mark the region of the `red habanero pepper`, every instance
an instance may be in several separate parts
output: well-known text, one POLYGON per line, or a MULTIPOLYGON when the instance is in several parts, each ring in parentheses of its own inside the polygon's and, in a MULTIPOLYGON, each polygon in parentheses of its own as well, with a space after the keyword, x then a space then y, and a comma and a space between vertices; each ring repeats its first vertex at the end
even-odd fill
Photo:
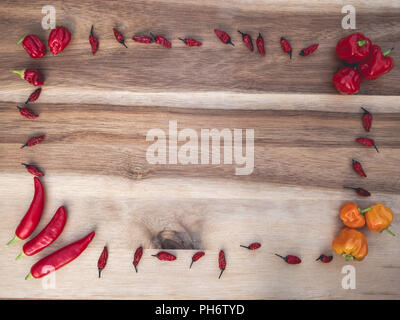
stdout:
POLYGON ((254 243, 252 243, 248 246, 240 245, 240 247, 246 248, 250 250, 255 250, 261 247, 261 244, 256 242, 254 243))
POLYGON ((123 35, 115 28, 113 28, 114 35, 117 41, 122 44, 125 48, 127 48, 123 35))
POLYGON ((266 52, 265 54, 265 49, 264 40, 260 32, 256 40, 256 45, 258 49, 258 51, 261 55, 265 56, 266 52))
POLYGON ((371 193, 368 191, 360 187, 350 187, 344 186, 343 188, 347 189, 351 189, 355 191, 358 195, 365 197, 367 197, 371 196, 371 193))
POLYGON ((24 107, 25 108, 22 108, 18 106, 17 107, 17 108, 22 116, 23 116, 29 119, 34 119, 38 117, 39 115, 36 114, 28 108, 24 107))
POLYGON ((219 255, 219 260, 218 258, 219 265, 219 269, 221 270, 220 274, 218 278, 219 279, 221 278, 222 274, 226 268, 226 263, 225 254, 223 250, 220 250, 219 255))
POLYGON ((50 49, 51 52, 55 55, 56 55, 61 52, 66 48, 69 43, 71 39, 71 34, 69 30, 65 27, 61 26, 57 26, 53 29, 52 29, 49 35, 48 41, 48 45, 50 49))
POLYGON ((201 46, 202 44, 201 42, 191 38, 177 38, 180 40, 184 42, 186 46, 192 47, 195 46, 201 46))
POLYGON ((327 256, 323 254, 322 254, 315 260, 317 261, 321 261, 323 263, 328 263, 332 261, 333 260, 333 256, 327 256))
POLYGON ((357 142, 365 146, 370 147, 374 147, 378 153, 379 151, 373 139, 364 137, 359 137, 361 138, 357 138, 356 141, 357 142))
POLYGON ((23 145, 22 144, 21 149, 27 146, 30 147, 40 143, 41 142, 45 139, 45 135, 41 135, 43 136, 39 136, 31 138, 23 145))
POLYGON ((40 39, 35 35, 33 33, 22 38, 18 41, 17 45, 22 43, 22 45, 25 50, 29 55, 30 57, 35 58, 42 58, 46 53, 46 49, 44 45, 40 39))
POLYGON ((12 74, 13 73, 19 74, 21 78, 25 80, 31 84, 35 86, 39 86, 44 84, 44 81, 42 75, 41 75, 39 70, 35 69, 25 69, 21 70, 11 70, 12 74))
POLYGON ((104 246, 103 250, 98 260, 98 265, 97 263, 98 268, 99 278, 101 277, 101 273, 102 271, 106 266, 108 258, 108 251, 107 246, 104 246))
POLYGON ((234 46, 234 43, 232 43, 231 37, 225 32, 221 30, 215 29, 214 30, 214 31, 218 38, 225 44, 232 44, 230 45, 234 46))
POLYGON ((342 94, 354 94, 358 92, 359 92, 360 88, 361 79, 362 79, 358 72, 354 69, 349 67, 343 67, 333 76, 332 80, 335 87, 338 92, 342 94))
POLYGON ((320 44, 311 44, 313 45, 308 46, 310 47, 304 48, 300 51, 299 55, 303 56, 307 56, 311 54, 315 51, 316 51, 319 45, 320 44))
POLYGON ((22 251, 17 257, 16 260, 17 260, 24 256, 32 256, 46 248, 56 240, 62 232, 64 228, 67 218, 67 212, 64 206, 60 206, 50 221, 43 229, 39 234, 29 241, 24 244, 22 251))
POLYGON ((37 89, 30 94, 30 95, 25 103, 26 104, 30 103, 28 102, 33 102, 37 100, 39 97, 41 93, 42 88, 39 88, 37 89))
POLYGON ((360 108, 364 111, 364 114, 362 118, 363 125, 364 129, 368 132, 370 131, 372 125, 372 121, 373 117, 371 113, 366 109, 363 107, 360 108))
POLYGON ((155 257, 156 257, 160 260, 165 261, 172 261, 176 260, 176 257, 173 255, 169 253, 164 251, 161 251, 156 254, 157 255, 151 255, 155 257))
POLYGON ((36 167, 36 166, 23 163, 20 163, 25 166, 28 172, 35 176, 41 177, 39 176, 44 176, 44 174, 41 170, 36 167))
POLYGON ((352 162, 352 166, 355 171, 361 176, 363 177, 367 177, 367 176, 362 167, 361 163, 353 159, 352 162))
POLYGON ((243 42, 250 51, 253 51, 254 50, 252 40, 250 35, 249 34, 243 33, 239 30, 238 31, 242 36, 242 40, 243 42))
POLYGON ((286 263, 291 264, 299 264, 301 263, 301 259, 299 257, 291 255, 287 255, 286 257, 280 256, 282 255, 274 254, 277 256, 283 259, 286 263))
POLYGON ((366 61, 362 62, 358 65, 358 69, 363 77, 369 80, 375 80, 381 76, 389 72, 393 69, 394 65, 394 61, 392 57, 388 56, 393 49, 394 48, 390 49, 383 53, 382 52, 380 47, 376 45, 373 45, 370 55, 366 61))
POLYGON ((165 37, 159 35, 155 36, 151 33, 150 34, 152 37, 154 42, 166 48, 171 48, 172 45, 171 44, 165 37))
POLYGON ((95 37, 93 31, 94 27, 92 24, 89 37, 89 42, 91 46, 92 53, 94 56, 97 51, 99 46, 99 42, 97 37, 96 36, 95 37))
POLYGON ((192 260, 189 268, 191 268, 194 262, 198 261, 201 258, 206 254, 202 251, 198 251, 200 252, 196 252, 192 257, 192 260))
POLYGON ((143 249, 144 248, 140 247, 136 249, 134 256, 133 264, 135 269, 136 273, 138 272, 137 267, 137 266, 139 263, 143 254, 143 249))
POLYGON ((30 273, 24 278, 27 280, 33 277, 36 278, 40 278, 52 272, 57 270, 77 258, 87 247, 95 236, 95 232, 91 232, 83 238, 72 243, 56 251, 35 263, 31 268, 30 273))
POLYGON ((288 53, 290 57, 291 60, 292 58, 292 48, 288 40, 283 37, 281 37, 280 41, 282 49, 285 53, 288 53))
POLYGON ((149 36, 133 36, 132 39, 133 41, 141 43, 149 44, 153 42, 153 39, 149 36))
POLYGON ((39 222, 42 215, 44 204, 45 195, 43 186, 39 178, 34 177, 34 186, 35 190, 33 200, 32 200, 29 208, 21 221, 18 226, 15 232, 15 235, 13 239, 6 244, 9 245, 19 240, 23 240, 29 237, 32 233, 36 227, 39 222))
POLYGON ((371 40, 363 35, 363 34, 358 32, 349 35, 339 40, 336 47, 336 53, 339 58, 344 60, 349 63, 356 63, 361 61, 368 57, 371 50, 371 40))

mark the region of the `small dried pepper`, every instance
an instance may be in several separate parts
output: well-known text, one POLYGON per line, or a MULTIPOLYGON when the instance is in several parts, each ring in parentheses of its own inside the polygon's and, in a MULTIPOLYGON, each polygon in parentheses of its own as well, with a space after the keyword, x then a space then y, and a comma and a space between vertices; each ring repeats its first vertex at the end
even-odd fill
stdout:
POLYGON ((24 48, 31 58, 42 58, 46 53, 46 49, 44 45, 40 39, 36 36, 36 35, 33 34, 25 36, 18 41, 17 45, 22 43, 23 48, 24 48))
POLYGON ((114 35, 117 41, 122 44, 125 48, 127 48, 123 35, 115 28, 113 28, 114 35))
POLYGON ((192 260, 189 268, 191 268, 194 262, 198 261, 201 258, 206 254, 202 251, 198 251, 200 252, 196 252, 192 257, 192 260))
POLYGON ((392 57, 388 56, 394 48, 390 49, 383 53, 382 52, 380 47, 374 44, 372 47, 371 53, 367 60, 362 62, 358 65, 358 69, 363 77, 369 80, 376 80, 381 76, 389 72, 393 69, 394 65, 394 61, 392 57))
POLYGON ((133 264, 136 272, 138 272, 137 267, 140 261, 143 254, 143 249, 144 248, 140 247, 136 249, 134 256, 133 264))
POLYGON ((332 248, 336 253, 345 257, 346 261, 355 259, 353 260, 359 261, 363 260, 368 253, 368 246, 366 238, 361 232, 355 229, 349 228, 343 228, 339 234, 332 242, 332 248))
POLYGON ((250 51, 253 51, 254 50, 253 45, 253 43, 250 35, 249 34, 243 33, 239 30, 238 31, 242 36, 242 40, 243 42, 250 51))
POLYGON ((165 37, 159 35, 155 36, 151 33, 149 34, 153 37, 153 41, 158 44, 166 48, 171 48, 172 45, 171 44, 165 37))
POLYGON ((216 29, 214 29, 214 31, 217 37, 225 44, 232 44, 230 45, 234 46, 234 43, 232 43, 231 37, 224 31, 216 29))
POLYGON ((349 63, 356 63, 361 61, 368 57, 371 50, 371 40, 362 34, 357 32, 349 35, 339 40, 336 47, 336 53, 339 58, 344 60, 349 63))
POLYGON ((17 108, 22 116, 23 116, 29 119, 34 119, 38 117, 39 115, 36 114, 28 108, 24 107, 24 108, 17 106, 17 108))
POLYGON ((89 42, 91 46, 92 53, 94 56, 97 51, 99 46, 99 42, 96 36, 95 37, 93 31, 94 27, 92 24, 89 37, 89 42))
POLYGON ((148 36, 133 36, 132 39, 133 41, 141 43, 149 44, 153 42, 153 41, 152 37, 148 36))
POLYGON ((173 255, 169 253, 164 251, 161 251, 156 254, 157 255, 151 255, 155 257, 156 257, 160 260, 165 261, 172 261, 176 260, 176 257, 173 255))
POLYGON ((223 250, 220 250, 219 255, 218 261, 219 263, 219 268, 221 271, 219 276, 218 278, 219 280, 222 275, 222 274, 226 268, 226 263, 225 254, 223 250))
POLYGON ((372 125, 372 121, 373 117, 371 113, 366 109, 363 107, 360 108, 364 111, 364 114, 362 118, 363 125, 364 129, 368 132, 370 131, 372 125))
POLYGON ((317 261, 321 261, 323 263, 328 263, 332 261, 333 260, 333 256, 326 256, 325 254, 321 254, 316 260, 317 261))
POLYGON ((254 243, 252 243, 248 246, 240 245, 240 247, 246 248, 250 250, 255 250, 261 247, 261 244, 256 242, 254 243))
POLYGON ((69 30, 65 27, 61 26, 57 26, 53 29, 52 29, 49 35, 48 41, 48 45, 50 49, 51 52, 55 55, 56 55, 61 52, 66 48, 69 43, 71 39, 71 34, 69 30))
POLYGON ((308 46, 310 47, 304 48, 300 51, 299 55, 303 56, 307 56, 311 54, 315 51, 316 51, 319 45, 320 44, 311 44, 313 45, 308 46))
POLYGON ((342 205, 339 216, 342 221, 347 227, 354 228, 362 228, 365 224, 365 219, 363 215, 363 214, 369 210, 371 209, 369 208, 361 210, 354 202, 346 202, 346 203, 342 205))
POLYGON ((28 102, 33 102, 37 100, 39 97, 41 93, 42 88, 39 88, 37 89, 30 94, 30 95, 25 103, 26 104, 30 103, 28 102))
POLYGON ((25 80, 31 84, 35 86, 39 86, 44 84, 44 81, 42 75, 41 75, 39 70, 35 69, 25 69, 21 70, 11 70, 12 74, 13 73, 19 74, 21 78, 25 80))
POLYGON ((180 40, 184 42, 186 46, 192 47, 195 46, 201 46, 202 44, 201 42, 191 38, 177 38, 180 40))
POLYGON ((348 94, 348 95, 357 93, 360 89, 361 79, 362 79, 358 72, 354 69, 349 67, 343 67, 334 75, 332 80, 335 87, 338 92, 342 94, 348 94))
POLYGON ((34 146, 34 145, 38 144, 44 140, 45 139, 45 135, 41 135, 41 136, 34 137, 29 139, 25 144, 21 146, 21 149, 27 146, 30 147, 34 146))
POLYGON ((283 37, 281 37, 280 41, 282 49, 284 52, 289 54, 290 58, 291 60, 292 58, 292 48, 289 42, 288 41, 288 40, 283 37))
POLYGON ((365 214, 366 224, 369 230, 376 232, 381 232, 385 230, 394 237, 395 235, 389 228, 393 220, 393 211, 389 208, 381 203, 377 203, 370 208, 365 214))
POLYGON ((39 169, 35 166, 33 165, 22 163, 21 164, 25 166, 28 172, 35 176, 44 176, 44 173, 39 169))
POLYGON ((355 171, 361 176, 363 177, 367 177, 366 173, 364 171, 362 166, 360 162, 353 159, 352 162, 352 166, 355 171))
POLYGON ((102 271, 106 266, 108 258, 108 251, 107 246, 104 246, 103 250, 98 260, 97 267, 98 265, 98 270, 99 278, 101 277, 101 273, 102 271))
POLYGON ((287 255, 286 257, 280 256, 282 255, 274 254, 277 256, 283 259, 286 263, 291 264, 299 264, 301 263, 301 259, 299 257, 291 255, 287 255))
POLYGON ((258 51, 261 55, 265 56, 266 52, 265 54, 265 49, 264 40, 260 32, 256 40, 256 45, 258 49, 258 51))
POLYGON ((365 146, 370 147, 374 147, 378 153, 379 151, 373 139, 364 137, 359 137, 361 138, 357 138, 356 141, 357 142, 365 146))
POLYGON ((364 197, 368 197, 371 196, 371 193, 365 189, 364 189, 360 187, 350 187, 344 186, 344 188, 348 189, 352 189, 359 195, 364 197))

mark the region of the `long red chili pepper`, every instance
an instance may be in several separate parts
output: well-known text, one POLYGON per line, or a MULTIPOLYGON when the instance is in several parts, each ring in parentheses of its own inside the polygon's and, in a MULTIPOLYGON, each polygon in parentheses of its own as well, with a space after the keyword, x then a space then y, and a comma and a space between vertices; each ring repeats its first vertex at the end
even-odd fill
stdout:
POLYGON ((44 84, 44 81, 42 76, 39 70, 35 69, 25 69, 21 70, 11 70, 11 72, 20 75, 21 78, 25 80, 31 84, 35 86, 39 86, 44 84))
POLYGON ((123 35, 115 28, 113 28, 114 35, 117 41, 122 44, 125 48, 127 48, 123 35))
POLYGON ((307 56, 311 54, 315 51, 316 51, 319 45, 320 44, 312 44, 312 45, 306 48, 304 48, 300 51, 299 55, 303 56, 307 56))
POLYGON ((45 135, 40 135, 42 136, 33 137, 28 140, 25 144, 21 146, 21 149, 27 146, 30 147, 34 146, 34 145, 38 144, 44 140, 45 139, 45 135))
POLYGON ((274 254, 277 256, 283 259, 286 263, 291 264, 297 264, 301 263, 301 259, 299 257, 291 255, 287 255, 286 257, 280 256, 282 255, 274 254))
POLYGON ((191 268, 194 262, 198 261, 201 258, 206 254, 202 251, 198 251, 200 252, 196 252, 192 257, 192 260, 189 268, 191 268))
POLYGON ((17 106, 17 108, 22 116, 23 116, 29 119, 34 119, 38 117, 40 115, 35 114, 33 111, 28 108, 24 107, 24 108, 17 106))
POLYGON ((222 274, 226 268, 226 263, 225 254, 223 250, 220 250, 219 255, 218 261, 219 263, 219 268, 221 271, 219 276, 218 278, 219 280, 222 275, 222 274))
POLYGON ((172 45, 171 44, 165 37, 159 35, 155 36, 151 33, 150 34, 153 38, 154 42, 166 48, 171 48, 172 45))
POLYGON ((177 38, 182 41, 186 44, 186 46, 192 47, 195 46, 201 46, 202 44, 201 42, 191 38, 177 38))
POLYGON ((368 132, 370 131, 372 125, 372 121, 373 117, 371 113, 366 109, 363 107, 360 108, 364 111, 364 114, 362 118, 363 125, 364 129, 368 132))
POLYGON ((258 49, 258 51, 261 55, 265 56, 266 52, 265 54, 265 49, 264 40, 260 32, 256 40, 256 45, 258 49))
POLYGON ((288 53, 290 57, 291 60, 292 58, 292 48, 288 40, 283 37, 281 37, 280 41, 282 49, 285 53, 288 53))
POLYGON ((362 137, 360 137, 356 139, 356 143, 357 142, 365 146, 370 147, 374 147, 378 153, 379 151, 376 145, 374 140, 370 138, 362 137))
POLYGON ((29 208, 16 229, 14 238, 6 244, 9 245, 19 240, 28 238, 32 233, 36 227, 39 222, 42 215, 44 204, 45 194, 43 186, 39 178, 34 177, 34 186, 35 190, 33 200, 32 200, 29 208))
POLYGON ((99 46, 99 42, 97 37, 96 36, 95 37, 93 31, 94 27, 92 24, 89 37, 89 42, 91 46, 92 53, 94 56, 97 51, 99 46))
POLYGON ((23 47, 29 55, 30 57, 35 58, 42 58, 46 53, 46 49, 44 45, 40 39, 35 35, 34 34, 30 34, 20 39, 17 43, 17 45, 21 43, 23 47))
POLYGON ((365 173, 361 164, 361 163, 353 159, 352 162, 352 166, 355 171, 361 176, 363 177, 367 177, 366 173, 365 173))
POLYGON ((261 244, 256 242, 254 243, 252 243, 248 246, 240 245, 240 247, 246 248, 250 250, 255 250, 261 247, 261 244))
POLYGON ((173 255, 169 253, 164 251, 161 251, 156 254, 151 256, 157 257, 159 260, 166 261, 172 261, 176 260, 176 257, 173 255))
POLYGON ((99 278, 101 277, 101 273, 102 271, 106 266, 108 258, 108 251, 107 246, 104 246, 103 250, 98 260, 98 268, 99 278))
POLYGON ((230 45, 234 46, 234 43, 232 43, 231 37, 224 31, 216 29, 214 29, 214 31, 218 38, 225 44, 232 44, 230 45))
POLYGON ((40 88, 37 89, 31 93, 26 102, 24 103, 27 104, 30 102, 33 102, 37 100, 39 97, 42 89, 40 88))
POLYGON ((153 42, 153 41, 152 37, 148 36, 133 36, 132 39, 133 41, 141 43, 149 44, 153 42))
POLYGON ((25 278, 26 281, 32 277, 36 278, 40 278, 52 272, 57 270, 77 258, 87 247, 95 236, 95 232, 90 232, 87 236, 60 249, 56 251, 37 262, 31 267, 31 271, 25 278))
POLYGON ((144 248, 140 247, 136 249, 134 256, 133 263, 136 273, 138 272, 137 267, 140 261, 143 254, 143 249, 144 248))
POLYGON ((24 256, 31 256, 41 251, 47 247, 55 241, 59 236, 62 232, 66 223, 67 217, 67 212, 64 206, 60 206, 50 221, 43 229, 39 234, 29 241, 25 243, 23 247, 23 251, 17 256, 17 260, 24 256))
POLYGON ((52 29, 49 35, 48 41, 48 45, 50 49, 51 52, 55 55, 56 55, 61 52, 66 48, 69 43, 71 39, 71 34, 69 30, 66 27, 62 26, 57 26, 53 29, 52 29))
POLYGON ((44 176, 44 173, 39 169, 35 166, 33 165, 22 163, 21 164, 25 166, 28 172, 35 176, 44 176))
POLYGON ((327 256, 323 254, 321 254, 316 260, 316 261, 320 261, 324 263, 328 263, 332 261, 333 260, 333 256, 327 256))
POLYGON ((371 193, 365 189, 364 189, 360 187, 349 187, 345 186, 342 188, 350 189, 354 190, 357 194, 364 197, 368 197, 371 196, 371 193))
POLYGON ((242 36, 242 40, 243 42, 250 51, 253 51, 254 50, 252 40, 250 35, 249 34, 243 33, 239 30, 238 31, 242 36))

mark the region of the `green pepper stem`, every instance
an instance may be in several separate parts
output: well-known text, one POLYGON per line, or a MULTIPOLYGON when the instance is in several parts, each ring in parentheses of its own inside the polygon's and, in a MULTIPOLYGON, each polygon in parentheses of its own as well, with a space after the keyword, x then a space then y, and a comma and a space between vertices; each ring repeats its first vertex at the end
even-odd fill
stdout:
POLYGON ((16 258, 16 260, 18 260, 23 257, 25 256, 24 252, 21 252, 16 258))
POLYGON ((16 235, 14 235, 13 239, 12 239, 6 244, 9 245, 10 245, 19 240, 21 239, 16 235))
POLYGON ((361 40, 357 41, 359 47, 363 47, 367 42, 366 40, 361 40))
POLYGON ((394 49, 395 48, 392 48, 388 50, 383 53, 383 56, 386 56, 390 54, 394 49))
POLYGON ((25 280, 27 280, 33 277, 31 273, 29 273, 25 278, 25 280))
POLYGON ((24 76, 25 70, 11 70, 12 73, 16 73, 16 74, 20 75, 21 78, 24 79, 24 76))
POLYGON ((368 207, 370 208, 362 209, 364 210, 359 209, 361 214, 363 214, 368 211, 372 209, 372 207, 368 207))
POLYGON ((352 255, 348 254, 344 254, 345 260, 347 261, 355 259, 354 258, 352 255))
POLYGON ((19 45, 25 38, 26 37, 22 37, 16 44, 17 45, 19 45))
POLYGON ((395 235, 389 228, 388 226, 385 230, 390 234, 390 235, 395 236, 395 235))

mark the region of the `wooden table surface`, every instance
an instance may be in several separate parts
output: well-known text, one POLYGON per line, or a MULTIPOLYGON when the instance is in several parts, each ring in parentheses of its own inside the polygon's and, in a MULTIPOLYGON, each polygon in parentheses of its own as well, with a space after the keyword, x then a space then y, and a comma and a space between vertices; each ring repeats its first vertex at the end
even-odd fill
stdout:
POLYGON ((334 49, 337 40, 352 31, 341 29, 342 1, 330 1, 328 5, 317 1, 155 1, 51 1, 57 11, 57 25, 66 25, 72 32, 72 39, 66 50, 56 57, 49 53, 42 59, 31 59, 17 42, 24 34, 35 33, 45 41, 49 32, 41 28, 42 8, 48 1, 20 1, 2 0, 0 7, 0 243, 7 243, 29 205, 33 192, 32 178, 19 163, 34 163, 45 171, 46 204, 43 216, 35 234, 44 227, 59 205, 66 205, 69 219, 62 235, 51 247, 34 256, 15 261, 23 243, 0 247, 0 298, 214 299, 400 299, 399 207, 400 203, 400 49, 400 9, 398 1, 349 1, 357 10, 357 30, 364 33, 385 49, 396 47, 391 55, 397 65, 392 72, 373 82, 363 81, 360 93, 353 96, 341 96, 335 92, 330 79, 339 65, 334 49), (152 144, 145 138, 150 129, 159 128, 168 133, 169 121, 177 121, 178 129, 191 128, 199 134, 201 129, 254 129, 254 172, 250 175, 235 175, 236 164, 204 165, 152 165, 146 159, 146 150, 152 144), (397 235, 394 239, 387 233, 379 234, 363 229, 369 243, 369 254, 363 262, 346 262, 336 254, 332 263, 326 265, 314 261, 322 253, 332 254, 331 241, 343 226, 338 218, 339 207, 346 201, 356 201, 361 208, 380 201, 394 209, 395 217, 392 228, 397 235), (55 273, 56 287, 50 289, 40 280, 23 280, 32 264, 56 249, 83 236, 93 229, 97 235, 86 251, 75 261, 55 273), (30 107, 41 116, 34 121, 21 117, 15 107, 25 101, 34 88, 8 70, 38 67, 45 77, 42 96, 30 107), (365 134, 361 124, 361 106, 367 107, 374 115, 373 129, 368 135, 377 141, 381 153, 354 143, 354 139, 365 134), (248 51, 241 42, 237 29, 250 33, 254 40, 261 31, 266 41, 266 58, 248 51), (130 37, 151 31, 172 39, 172 49, 134 43, 130 37), (356 268, 356 290, 342 290, 342 267, 349 264, 356 268), (101 279, 97 278, 97 259, 105 243, 110 248, 109 261, 101 279), (149 255, 164 247, 177 255, 176 262, 160 262, 149 255), (101 47, 95 57, 90 54, 88 34, 93 23, 101 47), (222 28, 232 35, 235 47, 223 45, 214 35, 213 28, 222 28), (48 138, 35 148, 19 148, 30 136, 44 133, 48 138), (300 255, 304 262, 296 267, 286 264, 273 253, 300 255), (137 275, 131 264, 134 250, 141 245, 146 249, 137 275), (280 49, 279 38, 283 35, 290 40, 294 49, 292 62, 280 49), (342 189, 344 185, 361 186, 371 191, 372 198, 360 198, 353 192, 342 189), (351 168, 351 158, 361 160, 369 177, 362 180, 351 168), (201 48, 188 48, 176 38, 191 36, 204 42, 201 48), (220 280, 217 259, 219 249, 226 251, 227 268, 220 280), (318 51, 306 58, 298 56, 298 50, 315 42, 320 44, 318 51), (112 33, 113 26, 117 26, 127 39, 128 50, 116 42, 112 33), (191 255, 199 248, 207 254, 189 270, 191 255), (262 242, 262 248, 253 253, 238 246, 255 241, 262 242))

